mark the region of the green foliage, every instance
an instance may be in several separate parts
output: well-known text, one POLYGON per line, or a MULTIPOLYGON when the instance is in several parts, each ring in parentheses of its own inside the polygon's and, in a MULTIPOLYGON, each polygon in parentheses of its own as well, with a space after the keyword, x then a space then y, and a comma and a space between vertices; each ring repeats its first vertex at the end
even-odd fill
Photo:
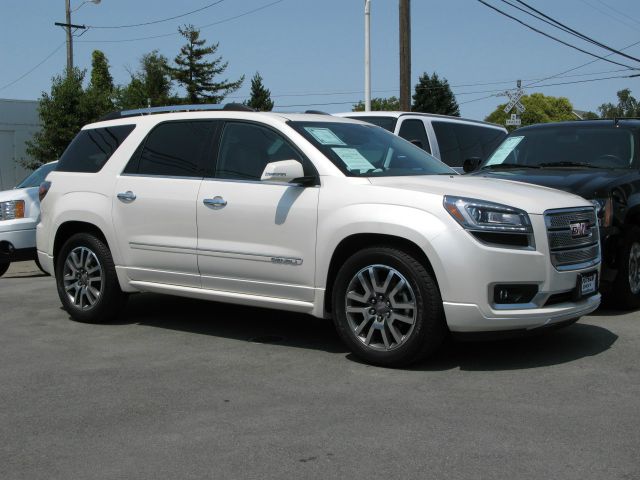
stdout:
POLYGON ((179 28, 179 32, 188 42, 181 48, 180 54, 174 60, 176 66, 169 69, 172 78, 185 87, 187 95, 185 99, 188 103, 219 103, 229 94, 239 89, 245 79, 243 75, 239 80, 231 82, 226 79, 218 82, 214 81, 215 77, 224 73, 228 66, 228 62, 223 62, 221 55, 209 61, 205 59, 215 54, 218 48, 218 43, 205 47, 206 40, 200 38, 200 31, 192 25, 188 25, 179 28))
POLYGON ((270 97, 270 90, 265 88, 262 82, 262 77, 257 71, 251 81, 251 95, 249 100, 244 104, 258 111, 272 111, 274 104, 270 97))
POLYGON ((149 106, 161 106, 173 103, 177 103, 176 98, 172 96, 171 92, 173 84, 169 71, 168 60, 156 50, 142 56, 140 60, 139 71, 131 73, 131 79, 128 85, 121 87, 117 90, 117 100, 118 108, 123 109, 128 109, 141 108, 149 106))
POLYGON ((583 120, 592 120, 601 118, 596 114, 597 113, 590 111, 586 111, 588 112, 585 112, 581 115, 583 120))
MULTIPOLYGON (((400 111, 400 103, 398 98, 394 96, 387 98, 371 98, 371 111, 400 111)), ((356 112, 365 111, 365 105, 364 101, 360 101, 360 102, 354 105, 352 111, 356 112)))
MULTIPOLYGON (((561 97, 546 96, 540 93, 534 93, 530 95, 525 95, 521 97, 520 102, 525 106, 526 110, 521 116, 522 126, 533 124, 573 120, 577 119, 573 112, 573 106, 567 98, 561 97)), ((507 118, 509 118, 512 112, 506 113, 503 110, 507 104, 505 103, 498 106, 485 120, 496 124, 505 125, 507 118)), ((508 125, 507 130, 511 131, 518 127, 508 125)))
POLYGON ((75 68, 68 74, 53 77, 50 93, 43 92, 39 102, 38 108, 42 129, 35 134, 32 140, 27 141, 27 153, 33 160, 20 161, 23 166, 30 169, 34 169, 43 164, 58 159, 82 126, 95 119, 89 107, 83 87, 85 72, 75 68))
POLYGON ((113 79, 110 73, 107 59, 103 52, 96 50, 92 52, 92 66, 89 85, 85 93, 88 111, 92 113, 94 118, 97 119, 106 114, 114 110, 114 90, 113 79))
POLYGON ((602 118, 631 117, 636 117, 640 116, 640 105, 636 99, 631 94, 631 89, 624 89, 617 92, 618 102, 616 105, 609 103, 602 104, 598 109, 602 118))
POLYGON ((419 78, 418 84, 415 87, 415 93, 413 96, 413 102, 412 111, 418 112, 431 113, 455 116, 460 116, 459 107, 452 91, 446 79, 440 79, 435 71, 430 77, 425 71, 419 78))

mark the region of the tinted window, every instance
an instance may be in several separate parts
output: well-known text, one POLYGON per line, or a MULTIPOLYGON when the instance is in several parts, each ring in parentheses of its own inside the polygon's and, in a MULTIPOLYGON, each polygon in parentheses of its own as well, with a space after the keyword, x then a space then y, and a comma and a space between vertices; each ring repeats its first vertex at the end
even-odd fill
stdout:
POLYGON ((570 164, 586 164, 591 167, 606 168, 631 168, 636 157, 636 141, 632 131, 623 127, 603 126, 549 125, 551 126, 525 130, 517 130, 508 137, 485 163, 485 166, 504 163, 533 166, 573 166, 570 164))
POLYGON ((69 172, 81 172, 94 173, 99 171, 106 163, 112 155, 135 127, 135 125, 124 125, 120 126, 82 130, 74 139, 62 155, 55 170, 69 172))
POLYGON ((344 173, 349 176, 374 177, 443 174, 457 174, 444 164, 423 150, 380 128, 371 125, 350 123, 314 122, 289 122, 289 124, 308 140, 344 173))
POLYGON ((182 177, 195 177, 202 176, 201 167, 204 156, 209 150, 212 141, 216 123, 209 121, 178 121, 162 123, 155 127, 147 137, 142 147, 137 149, 124 173, 137 173, 143 175, 173 176, 182 177))
POLYGON ((403 138, 419 146, 429 153, 431 153, 430 146, 424 126, 424 122, 422 120, 414 119, 406 119, 401 124, 398 135, 403 138), (419 142, 419 145, 415 142, 419 142))
POLYGON ((230 123, 226 124, 222 135, 215 176, 219 178, 234 179, 259 180, 267 164, 273 162, 284 160, 299 160, 305 167, 305 175, 310 175, 308 166, 303 158, 291 145, 287 140, 277 133, 270 129, 253 124, 245 123, 230 123))
POLYGON ((378 126, 383 128, 393 133, 395 129, 397 121, 397 117, 372 116, 354 116, 352 117, 345 117, 361 121, 367 122, 378 126))
POLYGON ((16 188, 27 188, 39 186, 45 179, 48 174, 56 168, 57 163, 53 162, 41 166, 19 184, 16 188))
POLYGON ((461 123, 434 121, 432 123, 438 142, 440 150, 441 160, 448 165, 455 167, 461 167, 465 159, 476 157, 482 159, 487 158, 506 136, 505 132, 499 129, 461 123))

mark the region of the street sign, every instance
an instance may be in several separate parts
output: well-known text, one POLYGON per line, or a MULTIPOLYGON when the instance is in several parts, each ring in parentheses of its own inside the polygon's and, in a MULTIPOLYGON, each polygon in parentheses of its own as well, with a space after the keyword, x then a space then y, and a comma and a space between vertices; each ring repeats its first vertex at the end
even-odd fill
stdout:
POLYGON ((521 124, 521 120, 517 114, 511 114, 511 116, 510 118, 506 120, 506 125, 509 126, 520 126, 521 124))
POLYGON ((524 95, 524 91, 521 86, 521 82, 518 80, 516 89, 512 91, 505 91, 506 94, 510 99, 509 103, 505 106, 504 111, 507 114, 515 107, 518 113, 522 114, 526 109, 522 103, 520 103, 520 98, 524 95))

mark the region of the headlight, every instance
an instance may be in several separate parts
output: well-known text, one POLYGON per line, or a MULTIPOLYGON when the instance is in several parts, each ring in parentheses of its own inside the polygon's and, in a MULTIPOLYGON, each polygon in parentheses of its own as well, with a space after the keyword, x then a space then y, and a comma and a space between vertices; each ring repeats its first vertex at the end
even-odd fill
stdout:
POLYGON ((11 220, 15 219, 24 218, 25 210, 25 202, 21 200, 12 201, 0 202, 0 220, 11 220))
POLYGON ((528 214, 525 211, 508 206, 487 201, 465 198, 449 196, 444 196, 444 207, 458 223, 468 230, 511 233, 531 233, 532 229, 528 214))
POLYGON ((613 205, 611 197, 604 199, 593 199, 592 202, 596 209, 596 213, 598 218, 598 222, 599 226, 604 227, 609 227, 612 225, 613 217, 613 205))

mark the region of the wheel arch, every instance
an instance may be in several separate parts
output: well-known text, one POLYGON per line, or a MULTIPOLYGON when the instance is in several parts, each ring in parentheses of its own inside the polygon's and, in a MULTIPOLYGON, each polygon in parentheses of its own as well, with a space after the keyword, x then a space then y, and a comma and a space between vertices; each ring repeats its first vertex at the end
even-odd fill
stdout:
POLYGON ((422 248, 411 240, 406 238, 394 235, 375 233, 356 233, 348 236, 341 240, 334 250, 329 264, 324 299, 324 311, 330 313, 331 311, 333 287, 339 269, 349 257, 359 250, 369 247, 376 246, 383 246, 396 248, 412 255, 426 268, 433 277, 437 287, 439 288, 438 280, 430 260, 422 248))
POLYGON ((99 227, 91 223, 82 221, 66 221, 59 226, 55 233, 53 247, 53 251, 54 265, 61 248, 68 239, 75 234, 80 233, 91 233, 104 242, 111 251, 111 248, 105 235, 99 227))

